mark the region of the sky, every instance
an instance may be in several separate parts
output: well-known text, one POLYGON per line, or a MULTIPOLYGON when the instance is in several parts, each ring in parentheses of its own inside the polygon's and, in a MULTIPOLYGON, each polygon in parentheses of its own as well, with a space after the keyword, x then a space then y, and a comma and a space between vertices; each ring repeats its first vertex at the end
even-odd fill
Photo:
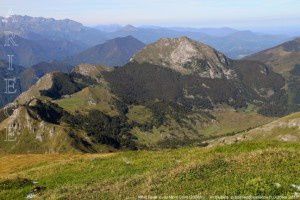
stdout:
POLYGON ((0 16, 7 16, 9 13, 39 17, 49 17, 59 19, 69 18, 89 26, 93 26, 99 24, 116 24, 127 25, 125 24, 140 25, 174 26, 183 27, 220 27, 249 28, 254 27, 258 29, 291 27, 290 28, 300 27, 300 0, 0 0, 0 16))

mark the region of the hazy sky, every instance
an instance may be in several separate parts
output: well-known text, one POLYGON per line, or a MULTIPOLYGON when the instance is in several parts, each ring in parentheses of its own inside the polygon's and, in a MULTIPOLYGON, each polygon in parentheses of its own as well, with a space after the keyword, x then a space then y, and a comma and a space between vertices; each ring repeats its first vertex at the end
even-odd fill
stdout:
POLYGON ((59 19, 69 18, 81 22, 86 25, 107 24, 118 24, 149 25, 174 26, 212 27, 229 26, 238 28, 251 27, 275 27, 286 26, 295 27, 300 25, 300 0, 0 0, 0 15, 5 16, 11 11, 16 14, 35 16, 51 17, 59 19))

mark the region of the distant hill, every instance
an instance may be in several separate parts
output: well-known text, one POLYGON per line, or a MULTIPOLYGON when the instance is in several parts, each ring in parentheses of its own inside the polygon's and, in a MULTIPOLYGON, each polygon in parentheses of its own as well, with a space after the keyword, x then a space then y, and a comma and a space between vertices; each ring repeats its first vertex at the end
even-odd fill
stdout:
POLYGON ((300 75, 299 71, 300 67, 300 37, 291 41, 289 41, 277 46, 252 55, 245 58, 245 59, 250 60, 256 60, 261 61, 273 68, 273 70, 281 74, 286 78, 287 82, 287 89, 289 96, 289 101, 290 109, 292 112, 296 110, 300 110, 300 75))
POLYGON ((289 72, 294 69, 295 65, 300 64, 300 38, 299 38, 292 40, 279 45, 271 48, 246 57, 245 59, 252 60, 258 60, 263 62, 271 66, 276 71, 280 73, 284 73, 289 72))
POLYGON ((126 37, 113 39, 108 41, 104 43, 90 48, 84 51, 65 60, 65 62, 75 65, 83 63, 103 65, 112 66, 121 66, 127 63, 131 57, 146 45, 131 36, 126 37))
POLYGON ((239 59, 262 50, 272 47, 288 40, 289 38, 285 36, 279 35, 269 35, 251 32, 252 31, 238 31, 231 34, 227 35, 223 37, 213 38, 206 40, 199 40, 212 46, 220 51, 224 53, 231 58, 239 59))
POLYGON ((55 61, 51 61, 53 62, 42 62, 35 65, 31 67, 26 69, 20 74, 21 80, 22 91, 25 91, 29 89, 29 87, 36 83, 41 77, 48 73, 56 71, 65 73, 69 73, 72 71, 73 67, 72 65, 66 63, 55 61))

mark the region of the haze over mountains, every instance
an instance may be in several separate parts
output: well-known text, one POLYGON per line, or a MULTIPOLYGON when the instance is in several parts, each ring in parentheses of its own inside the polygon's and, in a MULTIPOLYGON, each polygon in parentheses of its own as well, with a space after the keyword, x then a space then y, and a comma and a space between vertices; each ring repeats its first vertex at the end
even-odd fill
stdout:
MULTIPOLYGON (((123 27, 118 25, 108 26, 99 26, 95 28, 86 27, 80 23, 68 19, 64 20, 58 20, 38 17, 22 16, 14 15, 8 18, 0 17, 0 32, 7 33, 12 32, 18 35, 17 39, 23 47, 7 50, 16 54, 16 64, 28 67, 43 61, 59 60, 63 60, 70 56, 74 56, 85 50, 94 46, 102 44, 108 40, 123 37, 132 36, 146 44, 152 43, 162 38, 174 38, 184 36, 208 44, 232 58, 239 58, 279 44, 290 39, 286 36, 274 35, 267 35, 245 31, 240 31, 229 28, 204 28, 200 29, 192 28, 174 28, 153 27, 136 27, 129 25, 123 27)), ((5 59, 4 53, 0 57, 5 59)), ((97 63, 101 65, 106 63, 97 63)))
POLYGON ((16 64, 21 65, 25 67, 29 67, 44 61, 47 62, 54 60, 60 60, 66 57, 66 56, 70 56, 75 54, 83 50, 84 46, 65 40, 51 40, 47 39, 35 40, 29 40, 15 35, 14 41, 19 46, 4 47, 5 39, 9 36, 1 35, 0 38, 0 59, 4 60, 8 59, 7 55, 14 55, 13 62, 16 64))
POLYGON ((56 20, 52 18, 33 17, 27 16, 14 15, 7 18, 0 17, 0 29, 2 32, 6 32, 10 31, 15 33, 21 37, 31 40, 39 40, 46 39, 55 41, 66 40, 72 42, 84 44, 90 46, 104 42, 106 40, 106 36, 102 32, 95 29, 84 26, 80 23, 68 19, 62 20, 56 20))
MULTIPOLYGON (((276 45, 288 40, 288 36, 276 35, 272 35, 250 32, 252 31, 241 31, 229 28, 180 28, 176 27, 166 28, 162 27, 148 26, 137 27, 129 25, 122 27, 120 25, 118 30, 116 26, 108 32, 109 36, 107 37, 122 37, 130 35, 134 37, 147 44, 152 43, 162 38, 174 38, 184 36, 186 36, 190 38, 204 43, 210 45, 220 51, 224 53, 228 56, 232 58, 239 58, 265 49, 276 45)), ((97 28, 102 31, 107 31, 107 29, 98 26, 97 28)))

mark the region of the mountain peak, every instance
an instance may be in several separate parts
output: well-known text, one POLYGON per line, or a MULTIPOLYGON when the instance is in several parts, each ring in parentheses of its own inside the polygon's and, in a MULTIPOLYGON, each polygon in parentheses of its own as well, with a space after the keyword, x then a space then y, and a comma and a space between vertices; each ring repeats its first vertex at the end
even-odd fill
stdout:
POLYGON ((129 24, 125 26, 124 26, 122 30, 125 31, 134 31, 138 29, 134 26, 129 24))
MULTIPOLYGON (((123 39, 128 39, 133 40, 131 39, 138 40, 131 35, 127 35, 129 36, 123 37, 123 39)), ((122 37, 121 36, 121 38, 122 38, 122 37)))
POLYGON ((211 78, 223 78, 221 77, 231 78, 234 76, 233 71, 229 66, 229 60, 226 56, 209 46, 202 43, 197 42, 187 37, 181 37, 179 38, 163 38, 154 43, 147 46, 140 52, 135 55, 131 60, 140 63, 148 63, 170 68, 179 72, 183 74, 197 74, 202 77, 211 78))
POLYGON ((121 42, 128 41, 126 42, 132 41, 142 43, 142 42, 130 35, 123 37, 118 37, 107 41, 106 43, 115 42, 121 42))
MULTIPOLYGON (((159 39, 156 43, 163 45, 169 45, 170 43, 175 44, 181 45, 184 44, 191 44, 191 45, 197 41, 195 41, 185 36, 181 36, 183 37, 173 38, 163 38, 159 39)), ((198 42, 196 42, 200 44, 202 43, 198 42)))

